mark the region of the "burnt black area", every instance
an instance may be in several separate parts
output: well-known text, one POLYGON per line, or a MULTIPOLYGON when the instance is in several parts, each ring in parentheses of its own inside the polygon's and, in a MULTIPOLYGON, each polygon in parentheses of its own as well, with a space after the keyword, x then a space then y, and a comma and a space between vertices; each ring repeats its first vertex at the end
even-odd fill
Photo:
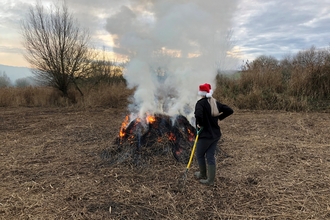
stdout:
POLYGON ((156 114, 154 117, 155 121, 148 123, 142 122, 138 118, 129 123, 129 125, 122 131, 126 134, 121 137, 116 137, 113 143, 116 147, 113 149, 103 151, 101 156, 105 159, 109 160, 112 163, 120 163, 125 161, 129 161, 137 164, 143 161, 143 164, 155 155, 166 155, 170 152, 176 160, 183 163, 187 163, 195 140, 196 130, 189 122, 185 116, 179 115, 173 117, 163 114, 156 114))

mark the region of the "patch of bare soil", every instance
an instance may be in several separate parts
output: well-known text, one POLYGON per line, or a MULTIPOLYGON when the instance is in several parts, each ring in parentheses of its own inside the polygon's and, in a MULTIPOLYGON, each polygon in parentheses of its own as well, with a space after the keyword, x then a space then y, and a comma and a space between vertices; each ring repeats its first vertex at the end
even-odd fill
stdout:
POLYGON ((202 186, 192 175, 198 168, 195 160, 192 165, 184 188, 179 188, 181 178, 186 168, 186 164, 177 162, 171 153, 149 158, 149 163, 136 167, 128 163, 110 164, 100 156, 104 149, 115 148, 113 141, 117 136, 125 114, 124 110, 97 108, 93 109, 39 108, 0 108, 0 219, 7 219, 330 219, 330 113, 295 113, 263 111, 259 112, 239 111, 220 123, 223 134, 219 147, 231 157, 226 157, 222 154, 217 155, 217 168, 216 183, 214 187, 202 186))

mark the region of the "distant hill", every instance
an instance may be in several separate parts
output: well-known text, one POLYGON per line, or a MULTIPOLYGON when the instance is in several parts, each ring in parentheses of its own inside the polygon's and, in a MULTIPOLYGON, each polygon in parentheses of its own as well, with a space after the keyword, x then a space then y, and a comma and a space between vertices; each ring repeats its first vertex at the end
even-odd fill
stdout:
POLYGON ((21 67, 9 66, 0 64, 0 73, 5 73, 10 79, 13 84, 14 84, 16 80, 21 78, 32 77, 33 75, 31 69, 26 67, 21 67))

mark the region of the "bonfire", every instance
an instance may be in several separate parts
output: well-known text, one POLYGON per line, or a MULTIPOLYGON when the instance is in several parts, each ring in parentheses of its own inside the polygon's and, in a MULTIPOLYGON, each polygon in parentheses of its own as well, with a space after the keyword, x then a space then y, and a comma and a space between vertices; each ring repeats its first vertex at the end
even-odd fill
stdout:
POLYGON ((188 162, 190 154, 195 138, 196 130, 189 122, 186 117, 182 115, 170 116, 163 114, 155 114, 153 115, 146 115, 144 118, 138 117, 132 120, 127 115, 123 122, 118 135, 113 142, 113 148, 102 152, 102 157, 107 159, 112 163, 131 162, 137 165, 138 164, 146 163, 152 157, 156 155, 165 155, 172 154, 177 161, 184 163, 188 162))

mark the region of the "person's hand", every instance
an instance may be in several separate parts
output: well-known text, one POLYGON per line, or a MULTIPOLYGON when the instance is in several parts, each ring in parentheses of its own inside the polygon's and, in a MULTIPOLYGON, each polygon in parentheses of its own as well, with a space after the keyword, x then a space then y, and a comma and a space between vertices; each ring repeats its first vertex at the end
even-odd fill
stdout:
POLYGON ((200 133, 203 129, 203 127, 198 125, 197 126, 197 134, 201 134, 200 133))

